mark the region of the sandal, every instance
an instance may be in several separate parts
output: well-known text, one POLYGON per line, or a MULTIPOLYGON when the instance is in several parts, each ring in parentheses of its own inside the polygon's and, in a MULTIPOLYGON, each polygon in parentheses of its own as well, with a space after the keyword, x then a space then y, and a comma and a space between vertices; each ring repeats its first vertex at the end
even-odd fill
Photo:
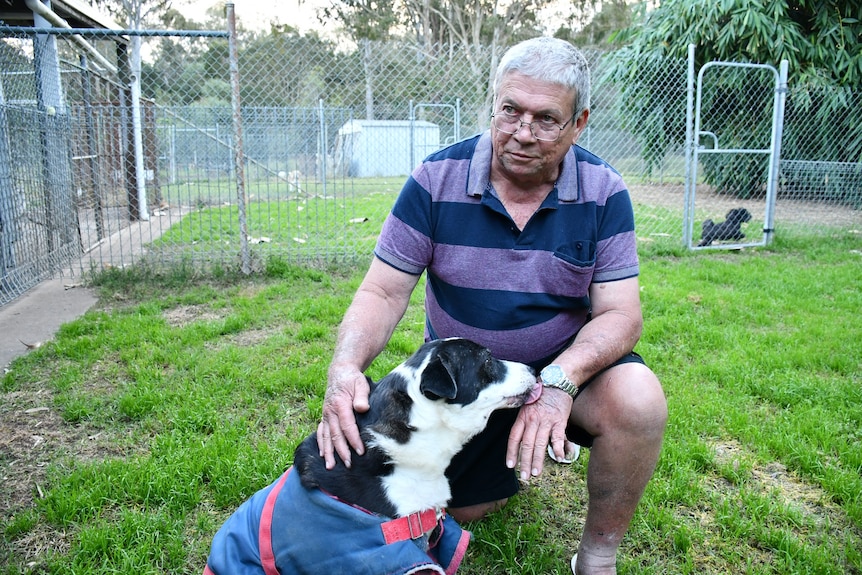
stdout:
POLYGON ((570 464, 577 460, 580 453, 580 446, 577 444, 566 440, 566 457, 561 459, 556 457, 556 456, 550 443, 547 448, 548 454, 551 459, 558 463, 565 464, 570 464))

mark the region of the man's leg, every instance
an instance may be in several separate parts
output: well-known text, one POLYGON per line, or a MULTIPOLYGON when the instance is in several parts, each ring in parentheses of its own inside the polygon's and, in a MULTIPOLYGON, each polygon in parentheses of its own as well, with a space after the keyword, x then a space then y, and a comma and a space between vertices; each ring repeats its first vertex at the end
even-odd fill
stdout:
POLYGON ((447 508, 447 513, 453 517, 456 521, 460 523, 479 520, 496 511, 503 507, 507 503, 508 499, 503 499, 495 501, 468 506, 454 508, 452 507, 447 508))
POLYGON ((578 552, 577 575, 602 575, 615 574, 617 550, 633 516, 644 490, 654 471, 660 451, 667 417, 667 406, 661 386, 655 375, 644 365, 637 363, 626 363, 611 368, 597 376, 575 401, 572 410, 572 422, 596 437, 590 452, 587 480, 589 501, 585 525, 578 552))

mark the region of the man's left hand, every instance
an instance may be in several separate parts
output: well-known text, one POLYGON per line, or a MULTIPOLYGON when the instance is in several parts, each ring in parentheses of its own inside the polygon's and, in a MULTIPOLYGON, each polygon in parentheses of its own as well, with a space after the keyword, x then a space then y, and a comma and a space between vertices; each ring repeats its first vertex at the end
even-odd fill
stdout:
POLYGON ((516 462, 520 461, 520 480, 528 480, 530 476, 538 476, 542 472, 545 455, 549 442, 556 455, 565 456, 566 430, 573 402, 572 398, 564 391, 554 388, 545 387, 539 400, 534 403, 522 406, 509 435, 506 457, 507 466, 514 469, 516 462))

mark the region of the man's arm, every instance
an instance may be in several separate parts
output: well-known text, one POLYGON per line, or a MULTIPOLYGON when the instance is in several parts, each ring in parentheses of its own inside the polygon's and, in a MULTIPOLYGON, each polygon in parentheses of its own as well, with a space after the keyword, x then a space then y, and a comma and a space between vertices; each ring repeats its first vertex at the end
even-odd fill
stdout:
MULTIPOLYGON (((568 377, 578 386, 631 351, 639 338, 643 325, 640 302, 638 278, 634 278, 591 285, 590 292, 592 318, 578 333, 572 345, 561 353, 553 362, 561 366, 568 377)), ((565 455, 565 433, 573 402, 571 397, 559 389, 545 388, 538 402, 522 407, 510 434, 507 450, 507 465, 513 468, 520 459, 522 480, 542 472, 545 451, 549 442, 559 458, 565 455)))
POLYGON ((317 439, 320 452, 326 462, 326 467, 331 469, 335 464, 334 452, 337 452, 346 465, 350 465, 350 445, 359 455, 365 451, 355 419, 354 410, 361 412, 368 410, 368 384, 363 373, 386 345, 407 307, 412 292, 419 280, 418 276, 399 271, 375 257, 340 325, 336 346, 328 373, 328 384, 323 406, 323 417, 318 429, 317 439))
POLYGON ((603 369, 633 350, 641 334, 643 325, 638 278, 634 277, 623 280, 590 285, 591 318, 578 333, 572 345, 561 353, 554 362, 561 366, 570 379, 579 386, 603 369))

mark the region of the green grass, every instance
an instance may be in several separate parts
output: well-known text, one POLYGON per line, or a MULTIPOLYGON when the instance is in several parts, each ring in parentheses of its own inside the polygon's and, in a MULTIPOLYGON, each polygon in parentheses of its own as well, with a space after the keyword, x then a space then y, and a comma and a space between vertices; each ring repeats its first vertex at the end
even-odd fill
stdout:
MULTIPOLYGON (((244 499, 273 480, 291 461, 294 447, 319 421, 327 367, 338 323, 365 270, 351 267, 304 268, 270 258, 263 274, 244 279, 229 271, 203 275, 191 268, 109 270, 96 278, 102 296, 98 308, 63 326, 54 340, 14 362, 0 383, 0 567, 0 573, 201 573, 213 532, 244 499)), ((862 237, 846 232, 838 236, 783 240, 765 250, 696 253, 645 245, 641 282, 646 325, 638 350, 664 381, 671 417, 661 460, 619 554, 619 573, 704 573, 711 574, 862 573, 862 292, 859 288, 862 237)), ((585 513, 586 452, 574 466, 552 466, 500 512, 469 527, 475 536, 460 573, 566 574, 585 513)), ((418 289, 407 315, 369 375, 379 377, 408 355, 422 340, 422 292, 418 289)))

